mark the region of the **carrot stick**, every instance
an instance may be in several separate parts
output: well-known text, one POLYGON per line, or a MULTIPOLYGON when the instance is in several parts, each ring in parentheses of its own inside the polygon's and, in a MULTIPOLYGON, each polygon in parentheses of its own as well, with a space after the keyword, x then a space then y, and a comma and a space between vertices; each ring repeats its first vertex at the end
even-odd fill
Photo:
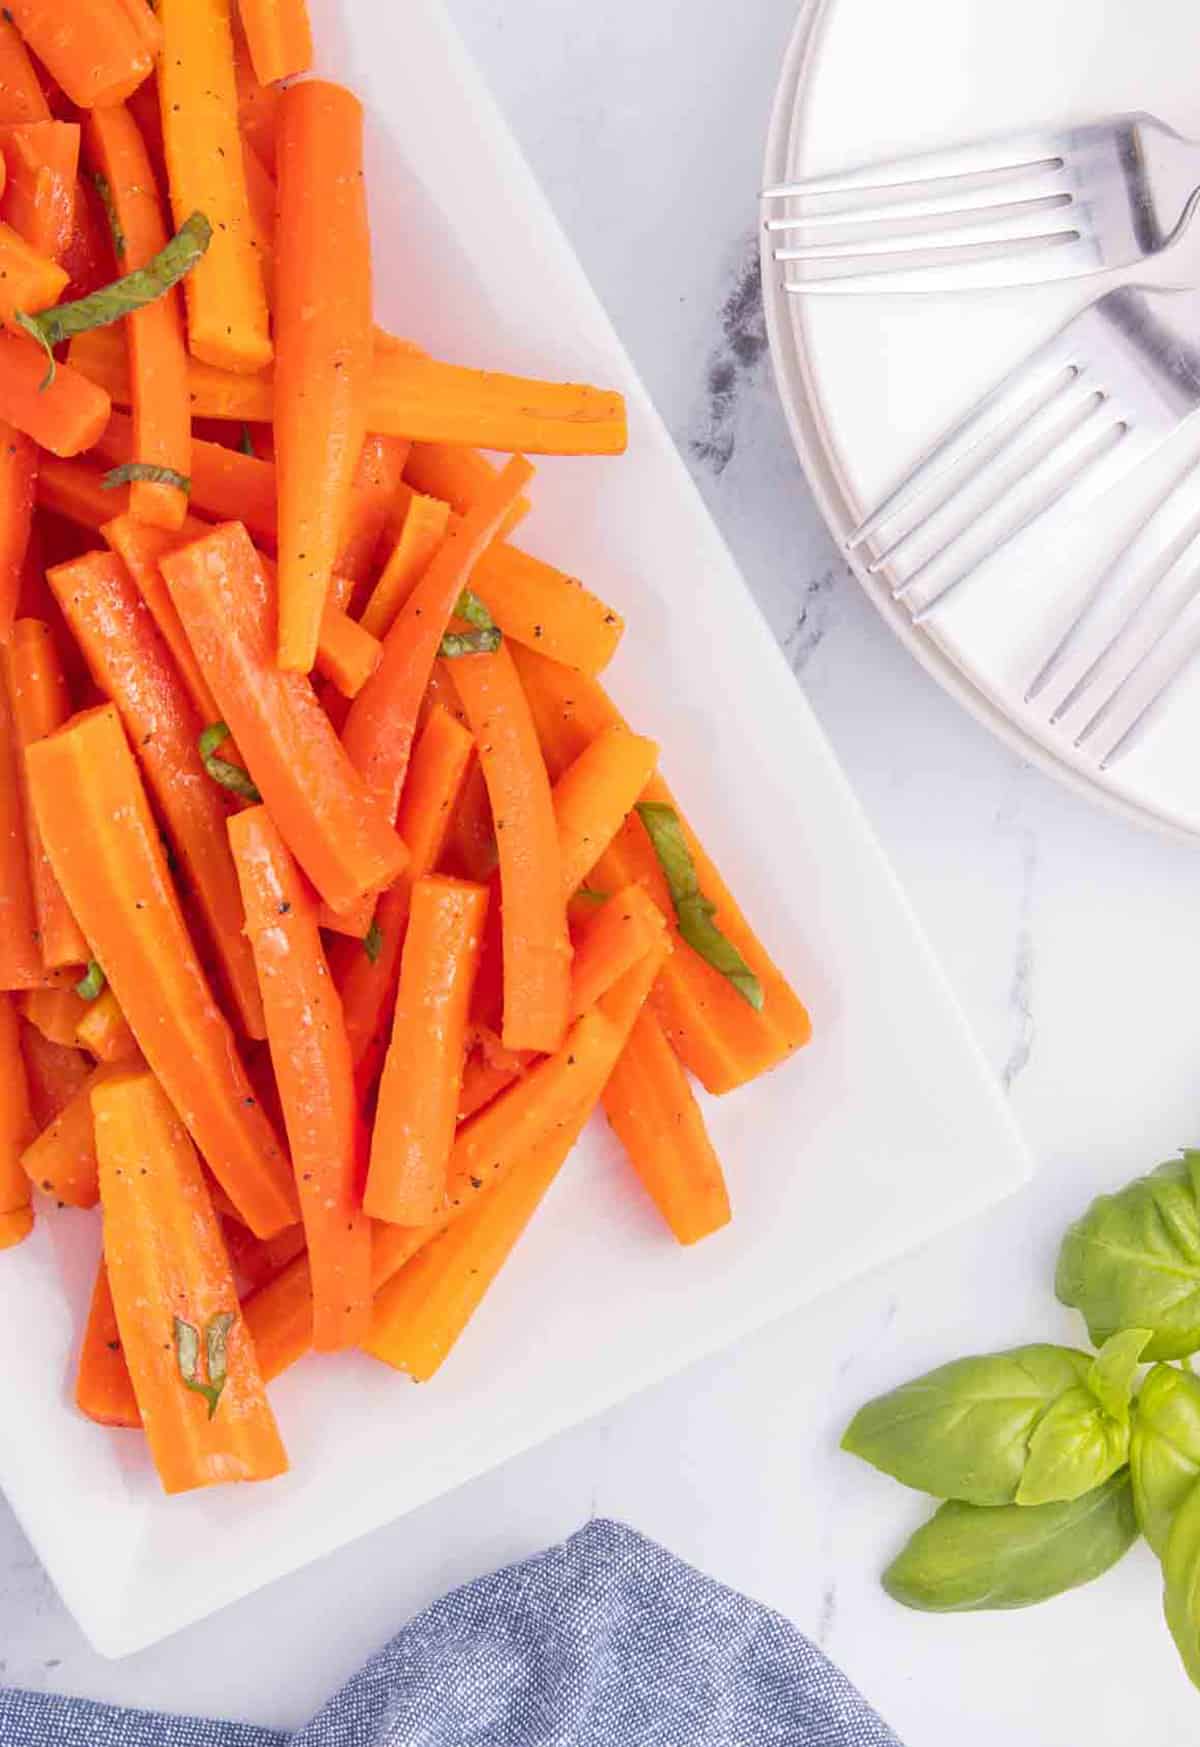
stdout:
MULTIPOLYGON (((193 418, 213 418, 247 423, 270 422, 273 415, 273 375, 267 370, 248 374, 221 368, 198 358, 193 354, 189 360, 188 391, 193 418)), ((125 339, 117 325, 90 330, 71 339, 67 358, 75 369, 93 383, 104 388, 116 405, 129 406, 132 397, 125 339)), ((189 282, 195 278, 195 270, 187 276, 189 282)))
MULTIPOLYGON (((455 810, 448 842, 447 859, 453 870, 462 876, 478 882, 490 881, 498 865, 498 851, 495 829, 486 782, 477 757, 469 769, 458 804, 455 810)), ((449 663, 439 663, 438 670, 448 668, 449 663)))
POLYGON ((362 613, 362 625, 378 637, 385 636, 399 611, 425 572, 447 531, 449 506, 441 500, 409 491, 401 532, 392 546, 380 577, 362 613))
MULTIPOLYGON (((711 1093, 727 1092, 775 1066, 808 1040, 812 1029, 804 1007, 753 932, 708 856, 680 813, 702 890, 716 906, 718 924, 758 978, 765 996, 762 1012, 755 1012, 726 980, 679 938, 667 887, 650 841, 636 816, 628 820, 595 870, 601 886, 643 882, 668 919, 677 945, 654 995, 655 1013, 683 1063, 711 1093)), ((621 724, 621 717, 597 682, 517 646, 513 652, 551 774, 557 776, 604 730, 621 724)), ((653 778, 643 798, 676 805, 662 778, 653 778)))
POLYGON ((585 748, 554 784, 553 802, 562 867, 562 890, 568 899, 587 876, 630 813, 657 766, 658 748, 655 742, 633 734, 620 725, 605 730, 585 748))
POLYGON ((407 859, 404 847, 348 757, 305 676, 282 671, 274 662, 274 601, 263 566, 243 527, 227 524, 161 562, 161 568, 208 683, 282 835, 323 898, 334 910, 344 910, 394 881, 407 859))
POLYGON ((27 50, 11 18, 3 16, 0 22, 0 124, 16 124, 51 120, 50 109, 27 50))
POLYGON ((413 885, 390 1048, 381 1083, 364 1204, 371 1217, 403 1225, 421 1225, 436 1216, 445 1194, 447 1165, 454 1137, 471 992, 478 965, 488 888, 442 878, 424 878, 413 885))
POLYGON ((39 945, 38 921, 32 888, 25 818, 23 758, 13 718, 9 686, 0 661, 0 989, 29 989, 39 986, 46 976, 39 945))
POLYGON ((235 10, 234 25, 235 73, 240 131, 272 177, 275 169, 278 114, 282 93, 278 87, 261 82, 254 71, 239 8, 235 10))
MULTIPOLYGON (((195 511, 214 518, 242 521, 256 540, 274 545, 276 516, 275 471, 271 463, 214 442, 190 438, 190 458, 187 471, 191 483, 187 501, 195 511)), ((115 411, 93 451, 97 458, 115 466, 140 457, 133 422, 125 415, 115 411)), ((109 515, 101 520, 113 519, 114 494, 108 491, 109 515)), ((185 390, 181 404, 189 425, 185 390)), ((192 527, 193 538, 199 529, 192 527)))
MULTIPOLYGON (((174 287, 127 318, 127 338, 133 412, 130 454, 121 458, 164 468, 188 479, 193 470, 190 418, 187 395, 188 363, 180 288, 174 287)), ((148 150, 136 122, 126 108, 118 106, 92 112, 87 138, 90 157, 105 181, 113 219, 119 266, 124 273, 142 268, 167 244, 169 234, 148 150)), ((172 483, 138 480, 130 486, 130 512, 139 520, 169 529, 180 528, 188 511, 187 493, 172 483)))
POLYGON ((382 647, 378 639, 345 612, 329 603, 323 614, 316 659, 316 670, 324 678, 330 681, 345 698, 352 699, 358 695, 379 666, 382 658, 382 647))
POLYGON ((313 43, 305 0, 240 0, 239 10, 255 73, 261 84, 270 84, 312 69, 313 43))
POLYGON ((252 240, 260 263, 268 306, 273 308, 275 297, 275 266, 276 190, 273 175, 244 133, 242 139, 242 156, 252 240))
POLYGON ((19 1027, 21 1052, 25 1066, 35 1133, 47 1127, 66 1106, 93 1070, 93 1065, 79 1049, 52 1044, 33 1026, 22 1019, 19 1027))
POLYGON ((27 1230, 32 1228, 30 1183, 21 1165, 21 1154, 35 1133, 28 1084, 21 1049, 17 1014, 10 995, 0 994, 0 1215, 5 1223, 0 1228, 0 1248, 21 1240, 17 1234, 24 1223, 27 1230))
POLYGON ((454 805, 473 747, 468 731, 439 706, 434 708, 417 738, 399 809, 398 827, 410 853, 409 866, 380 900, 375 914, 377 952, 371 957, 357 940, 338 943, 335 972, 342 998, 357 1080, 362 1092, 374 1086, 387 1044, 387 1023, 396 989, 413 882, 427 876, 439 863, 454 805))
POLYGON ((68 249, 74 229, 81 129, 74 123, 45 119, 4 127, 2 139, 7 176, 1 211, 4 219, 43 257, 60 264, 68 249))
POLYGON ((599 673, 613 657, 624 630, 623 618, 574 578, 508 543, 496 541, 483 556, 475 572, 472 588, 484 599, 505 636, 536 649, 544 655, 589 674, 599 673))
MULTIPOLYGON (((444 443, 413 442, 405 471, 405 479, 414 490, 445 501, 456 514, 465 515, 474 507, 480 496, 488 491, 499 469, 475 449, 444 443)), ((498 533, 498 539, 505 539, 533 507, 528 496, 522 496, 512 506, 498 533)))
POLYGON ((323 80, 311 80, 287 88, 280 107, 277 169, 275 433, 279 500, 279 662, 283 668, 305 673, 312 668, 356 461, 366 433, 367 390, 372 371, 370 247, 362 159, 363 108, 348 90, 323 80))
POLYGON ((68 7, 61 0, 12 0, 6 9, 8 18, 71 102, 85 109, 123 102, 152 71, 160 34, 154 15, 143 5, 144 19, 126 0, 72 0, 68 7))
POLYGON ((112 404, 107 393, 68 365, 58 364, 53 381, 47 385, 45 352, 31 338, 5 330, 0 333, 0 419, 22 431, 54 455, 70 457, 88 448, 97 440, 108 420, 112 404))
MULTIPOLYGON (((0 320, 9 321, 16 311, 32 312, 45 309, 59 300, 68 282, 67 272, 53 259, 30 243, 9 222, 0 222, 0 320)), ((39 350, 43 378, 46 373, 45 354, 39 350)))
POLYGON ((262 269, 253 234, 237 118, 237 95, 229 0, 160 0, 163 47, 158 81, 172 210, 177 227, 196 211, 204 213, 213 227, 211 245, 185 281, 189 347, 197 359, 232 372, 257 372, 269 364, 273 355, 262 269))
POLYGON ((35 817, 53 865, 150 1066, 185 1119, 210 1165, 253 1230, 266 1237, 296 1219, 296 1202, 288 1161, 255 1098, 235 1047, 232 1033, 213 996, 186 929, 149 804, 114 708, 110 705, 77 717, 64 730, 28 749, 27 762, 35 817))
POLYGON ((111 989, 105 988, 96 999, 86 1004, 75 1030, 74 1041, 88 1051, 99 1061, 109 1063, 126 1062, 137 1054, 137 1045, 132 1032, 111 989))
POLYGON ((273 1238, 265 1240, 257 1238, 235 1218, 224 1218, 223 1234, 241 1297, 245 1297, 274 1278, 299 1256, 307 1255, 304 1227, 300 1224, 288 1228, 273 1238))
POLYGON ((600 906, 576 936, 572 970, 570 1012, 573 1019, 598 1002, 620 978, 651 951, 659 951, 666 938, 666 920, 642 886, 632 883, 600 906))
POLYGON ((207 531, 203 523, 190 519, 177 534, 144 525, 125 513, 104 524, 100 530, 107 544, 126 565, 169 651, 203 724, 219 720, 220 712, 203 675, 158 565, 161 558, 188 540, 199 538, 207 531))
POLYGON ((264 807, 256 807, 230 818, 228 829, 246 911, 247 927, 262 992, 269 1043, 292 1153, 314 1289, 314 1344, 318 1350, 334 1351, 359 1342, 369 1314, 370 1235, 358 1185, 359 1151, 352 1060, 340 1000, 331 979, 321 942, 315 900, 264 807))
POLYGON ((497 830, 502 908, 504 997, 502 1038, 507 1048, 551 1050, 559 1046, 567 1020, 571 953, 566 921, 561 856, 549 782, 534 723, 509 651, 504 644, 494 653, 466 657, 455 664, 454 682, 475 736, 497 830))
POLYGON ((403 474, 410 449, 409 442, 394 436, 368 435, 364 441, 356 463, 344 519, 339 532, 339 547, 334 567, 336 576, 348 577, 357 585, 367 578, 397 494, 403 487, 403 474))
POLYGON ((225 1481, 269 1478, 286 1470, 287 1462, 242 1317, 230 1268, 194 1146, 159 1084, 147 1073, 114 1077, 93 1094, 104 1218, 105 1258, 122 1344, 151 1452, 165 1491, 174 1493, 225 1481))
POLYGON ((96 1205, 99 1198, 98 1171, 91 1097, 93 1090, 116 1072, 123 1072, 128 1065, 101 1064, 94 1068, 61 1110, 28 1144, 21 1157, 22 1168, 33 1185, 62 1204, 85 1209, 96 1205))
POLYGON ((142 1421, 122 1346, 105 1263, 100 1257, 76 1372, 75 1401, 80 1411, 95 1422, 109 1427, 133 1429, 141 1427, 142 1421))
MULTIPOLYGON (((17 619, 4 654, 17 743, 23 752, 59 727, 71 712, 63 668, 48 625, 36 619, 17 619)), ((28 787, 26 777, 20 777, 26 810, 26 828, 31 882, 38 922, 39 942, 43 965, 48 969, 84 963, 89 957, 88 945, 57 882, 32 819, 28 815, 28 787)))
POLYGON ((85 459, 64 459, 43 453, 37 464, 35 492, 37 506, 92 531, 99 531, 105 523, 128 511, 130 487, 123 485, 110 490, 104 486, 105 473, 85 459))
POLYGON ((152 795, 209 938, 242 1030, 250 1037, 265 1037, 264 1019, 252 957, 244 935, 244 911, 226 835, 227 797, 206 773, 197 745, 204 725, 122 560, 110 553, 95 553, 49 571, 48 580, 99 688, 115 704, 144 771, 152 795))
POLYGON ((469 515, 450 533, 395 620, 384 643, 381 665, 354 702, 343 731, 343 745, 386 816, 395 819, 421 703, 447 622, 481 552, 488 546, 509 506, 530 479, 533 470, 521 458, 514 458, 469 515))
POLYGON ((38 451, 33 441, 10 425, 0 423, 0 643, 8 641, 16 612, 22 573, 30 538, 38 464, 38 451))
POLYGON ((18 1006, 23 1018, 51 1042, 64 1047, 75 1046, 78 1024, 87 1011, 88 1005, 70 984, 58 988, 29 990, 18 996, 18 1006))

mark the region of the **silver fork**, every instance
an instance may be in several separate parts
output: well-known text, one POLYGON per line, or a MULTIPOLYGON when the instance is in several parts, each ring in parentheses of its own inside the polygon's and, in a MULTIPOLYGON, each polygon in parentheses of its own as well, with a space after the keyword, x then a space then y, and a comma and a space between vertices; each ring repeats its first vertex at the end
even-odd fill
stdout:
POLYGON ((797 239, 774 248, 774 259, 789 268, 786 291, 952 290, 1039 283, 1127 266, 1169 248, 1186 228, 1200 198, 1200 147, 1148 114, 1128 114, 1074 127, 1019 133, 763 190, 767 231, 797 239))
POLYGON ((1125 286, 1098 298, 1011 372, 956 426, 928 449, 905 478, 857 527, 846 542, 847 550, 868 549, 862 561, 921 622, 984 561, 1049 510, 1069 500, 1077 510, 1098 497, 1155 450, 1200 407, 1200 293, 1125 286))

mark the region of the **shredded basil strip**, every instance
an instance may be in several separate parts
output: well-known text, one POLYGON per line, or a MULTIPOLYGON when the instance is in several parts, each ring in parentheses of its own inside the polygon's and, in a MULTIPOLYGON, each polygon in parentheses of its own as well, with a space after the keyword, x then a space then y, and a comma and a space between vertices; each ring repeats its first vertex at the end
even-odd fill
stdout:
POLYGON ((106 986, 106 976, 97 960, 92 959, 88 963, 85 974, 74 986, 77 994, 85 1001, 93 1001, 98 998, 106 986))
POLYGON ((486 604, 470 588, 463 588, 455 607, 455 615, 479 630, 490 630, 495 628, 495 623, 486 604))
POLYGON ((117 466, 105 473, 102 480, 102 489, 110 490, 132 482, 146 482, 173 486, 185 494, 191 494, 191 481, 189 477, 169 467, 148 463, 132 461, 117 466))
POLYGON ((200 1332, 197 1327, 176 1315, 173 1320, 178 1368, 181 1380, 187 1389, 202 1396, 208 1404, 208 1418, 214 1418, 227 1378, 227 1339, 229 1330, 236 1320, 236 1312, 223 1312, 212 1318, 204 1330, 204 1341, 209 1380, 205 1383, 199 1376, 200 1332))
POLYGON ((362 941, 363 948, 369 960, 373 965, 377 962, 382 952, 384 941, 383 932, 377 920, 373 920, 367 932, 362 941))
POLYGON ((249 425, 243 421, 241 428, 241 432, 238 447, 241 453, 252 458, 257 458, 249 425))
POLYGON ((646 802, 637 804, 637 812, 647 832, 666 879, 681 936, 695 952, 725 977, 754 1010, 761 1011, 765 1001, 760 981, 715 923, 716 907, 701 890, 692 857, 675 810, 664 803, 646 802))
POLYGON ((32 314, 16 311, 11 318, 14 324, 29 334, 45 349, 49 362, 48 373, 41 386, 45 389, 53 383, 56 367, 52 348, 80 333, 111 324, 157 300, 182 279, 203 256, 211 239, 211 225, 202 213, 193 213, 163 248, 146 265, 80 299, 32 314))
POLYGON ((593 888, 585 884, 578 887, 574 895, 576 899, 593 904, 600 905, 609 901, 613 894, 593 888))
POLYGON ((208 726, 199 737, 198 747, 205 770, 212 779, 240 797, 256 804, 261 802, 262 796, 246 771, 240 766, 217 756, 216 750, 231 734, 225 722, 217 722, 208 726))
POLYGON ((502 634, 495 625, 485 628, 462 633, 452 631, 445 634, 439 647, 440 656, 447 659, 455 659, 476 654, 493 653, 501 646, 502 634))
POLYGON ((104 208, 118 261, 124 260, 127 247, 127 240, 120 222, 110 184, 105 176, 98 171, 93 173, 92 180, 104 208))

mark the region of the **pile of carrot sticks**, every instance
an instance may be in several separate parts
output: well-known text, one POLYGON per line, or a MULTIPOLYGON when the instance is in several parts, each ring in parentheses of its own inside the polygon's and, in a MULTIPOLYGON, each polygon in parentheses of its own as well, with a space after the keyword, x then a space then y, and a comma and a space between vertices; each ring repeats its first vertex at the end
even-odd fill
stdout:
POLYGON ((627 440, 620 394, 469 369, 374 326, 362 108, 351 91, 315 77, 303 0, 78 0, 10 0, 0 17, 0 1249, 22 1243, 44 1210, 100 1208, 104 1247, 77 1361, 76 1405, 101 1426, 140 1429, 167 1491, 278 1475, 288 1463, 265 1386, 304 1355, 358 1347, 418 1381, 431 1378, 458 1341, 594 1112, 602 1109, 670 1235, 691 1245, 730 1221, 729 1195, 692 1084, 725 1095, 769 1070, 809 1038, 807 1013, 758 941, 657 771, 657 746, 628 727, 599 682, 624 630, 618 613, 514 538, 532 499, 532 454, 617 455, 627 440))

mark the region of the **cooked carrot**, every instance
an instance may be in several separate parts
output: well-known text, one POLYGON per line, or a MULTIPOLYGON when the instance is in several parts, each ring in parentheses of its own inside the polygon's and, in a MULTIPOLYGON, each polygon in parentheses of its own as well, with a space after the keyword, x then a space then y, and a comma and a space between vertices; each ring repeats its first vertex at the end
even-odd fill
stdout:
MULTIPOLYGON (((680 814, 702 889, 716 907, 718 925, 756 974, 764 992, 764 1009, 756 1013, 721 974, 714 970, 679 938, 666 882, 640 819, 629 819, 599 864, 595 877, 601 886, 643 882, 667 917, 678 945, 653 996, 656 1015, 684 1064, 711 1093, 727 1092, 770 1069, 808 1041, 812 1029, 803 1005, 758 940, 717 871, 680 814)), ((551 774, 557 777, 602 731, 621 724, 621 717, 598 683, 518 646, 513 652, 551 774)), ((644 798, 676 805, 662 778, 654 777, 644 798)))
MULTIPOLYGON (((217 443, 191 438, 187 472, 191 486, 187 501, 193 510, 215 519, 241 520, 256 540, 274 545, 276 509, 274 468, 269 462, 217 443)), ((94 449, 95 456, 112 466, 141 458, 132 419, 115 411, 94 449)), ((181 401, 185 420, 189 423, 185 390, 181 401)), ((114 494, 108 494, 111 507, 114 494)))
POLYGON ((100 1064, 93 1069, 57 1115, 29 1142, 21 1157, 22 1168, 33 1185, 62 1204, 80 1208, 91 1208, 99 1198, 98 1172, 91 1098, 92 1091, 115 1073, 126 1071, 127 1065, 100 1064))
POLYGON ((462 658, 454 668, 454 681, 475 737, 496 825, 502 905, 504 999, 502 1036, 507 1048, 553 1050, 560 1044, 567 1020, 571 949, 567 930, 561 856, 549 782, 533 720, 507 645, 491 653, 462 658))
MULTIPOLYGON (((0 993, 0 1214, 7 1223, 8 1244, 21 1240, 16 1235, 28 1217, 28 1228, 32 1226, 30 1182, 21 1164, 21 1155, 34 1134, 29 1088, 21 1048, 17 1014, 10 995, 0 993)), ((0 1230, 0 1247, 6 1247, 5 1237, 0 1230)))
POLYGON ((35 1133, 47 1127, 64 1108, 87 1079, 94 1066, 83 1052, 76 1048, 57 1045, 44 1038, 40 1031, 22 1018, 19 1026, 21 1051, 25 1066, 35 1133))
POLYGON ((399 611, 423 575, 447 532, 449 507, 444 501, 408 490, 401 532, 392 545, 381 574, 362 613, 361 624, 379 638, 385 636, 399 611))
MULTIPOLYGON (((187 395, 188 362, 180 288, 172 286, 165 294, 130 314, 126 324, 133 416, 129 460, 167 470, 187 480, 193 472, 190 414, 187 395)), ((105 180, 120 268, 126 273, 142 268, 167 244, 169 232, 150 158, 139 127, 126 107, 117 106, 95 111, 88 121, 87 145, 92 162, 105 180)), ((187 492, 175 483, 135 479, 130 488, 130 510, 136 519, 169 529, 181 527, 188 510, 187 492)))
MULTIPOLYGON (((0 320, 9 321, 16 311, 30 312, 43 310, 59 300, 68 282, 67 272, 52 258, 32 245, 8 222, 0 221, 0 320)), ((39 350, 42 378, 46 373, 45 354, 39 350)))
POLYGON ((53 381, 47 384, 46 355, 31 337, 0 330, 0 419, 17 428, 53 454, 69 458, 90 447, 99 437, 109 419, 111 403, 107 393, 69 366, 58 364, 53 381))
POLYGON ((354 702, 343 731, 343 745, 387 818, 395 818, 423 696, 447 622, 481 552, 488 546, 509 506, 531 477, 532 469, 521 458, 514 458, 478 503, 446 539, 395 620, 384 643, 381 665, 354 702))
POLYGON ((237 1218, 223 1218, 223 1235, 241 1296, 245 1297, 274 1278, 296 1258, 306 1254, 306 1243, 303 1225, 297 1224, 267 1240, 256 1238, 237 1218))
POLYGON ((14 723, 7 679, 0 661, 0 989, 28 989, 38 987, 46 978, 39 945, 38 923, 31 879, 25 818, 22 753, 14 723))
POLYGON ((472 751, 471 735, 441 707, 434 707, 418 736, 399 808, 398 827, 411 855, 407 869, 380 900, 375 915, 375 952, 369 956, 359 940, 340 942, 335 965, 359 1088, 364 1091, 375 1085, 387 1043, 386 1027, 397 982, 413 881, 426 877, 439 863, 453 809, 472 751))
POLYGON ((105 473, 86 459, 64 459, 43 453, 37 464, 35 492, 37 506, 89 530, 98 531, 109 521, 128 512, 130 487, 126 485, 110 489, 104 485, 105 473))
POLYGON ((137 1045, 132 1032, 111 989, 106 987, 96 999, 88 1003, 75 1029, 75 1041, 101 1062, 118 1063, 129 1061, 137 1052, 137 1045))
MULTIPOLYGON (((63 669, 49 626, 38 619, 17 619, 4 653, 16 738, 22 752, 62 725, 71 711, 63 669)), ((25 798, 27 843, 42 962, 47 969, 84 963, 89 957, 88 945, 59 886, 28 810, 28 783, 23 775, 20 781, 25 798)))
POLYGON ((248 210, 253 244, 260 263, 268 306, 273 308, 275 297, 275 270, 276 188, 272 174, 249 140, 242 134, 242 160, 246 183, 248 210))
POLYGON ((313 56, 313 45, 306 0, 240 0, 239 10, 255 74, 262 84, 270 84, 311 69, 313 56))
POLYGON ((568 899, 587 876, 627 818, 657 766, 658 748, 655 742, 633 734, 621 725, 606 729, 584 749, 553 785, 553 802, 562 867, 562 890, 568 899))
POLYGON ((149 804, 115 709, 110 705, 76 717, 65 729, 28 749, 27 760, 34 814, 50 858, 148 1062, 188 1124, 209 1163, 254 1231, 266 1237, 296 1219, 296 1200, 287 1158, 254 1096, 226 1020, 214 998, 187 931, 149 804))
POLYGON ((205 726, 220 719, 220 713, 197 660, 158 565, 161 558, 190 539, 200 538, 207 531, 204 524, 191 518, 178 533, 152 528, 125 513, 102 525, 100 530, 107 544, 126 565, 176 665, 188 693, 205 726))
POLYGON ((235 73, 240 131, 273 177, 275 167, 279 107, 283 93, 277 86, 261 83, 254 70, 239 9, 235 9, 234 24, 235 73))
POLYGON ((321 943, 315 898, 264 807, 255 807, 230 818, 228 829, 246 912, 246 923, 262 994, 272 1058, 292 1154, 314 1288, 314 1345, 320 1350, 337 1350, 357 1343, 366 1327, 370 1293, 370 1235, 359 1188, 359 1142, 352 1060, 340 999, 331 978, 321 943))
POLYGON ((142 1421, 122 1346, 105 1263, 100 1257, 76 1372, 75 1401, 80 1411, 96 1423, 114 1428, 140 1428, 142 1421))
POLYGON ((74 228, 80 145, 80 127, 74 123, 45 119, 4 127, 0 136, 7 173, 1 213, 5 221, 42 256, 60 264, 68 251, 74 228))
POLYGON ((323 614, 316 658, 316 671, 335 686, 342 696, 352 700, 358 695, 379 666, 382 658, 382 646, 377 638, 344 611, 330 603, 323 614))
POLYGON ((8 641, 16 612, 23 568, 29 545, 38 467, 38 451, 31 439, 10 425, 0 423, 0 643, 8 641))
POLYGON ((148 610, 121 560, 112 553, 94 553, 48 572, 48 579, 99 688, 116 706, 139 759, 186 882, 194 898, 242 1029, 249 1037, 265 1037, 263 1011, 251 954, 244 936, 244 911, 226 835, 227 797, 206 774, 197 744, 206 722, 199 717, 148 610))
POLYGON ((403 1225, 420 1225, 436 1216, 445 1194, 447 1165, 454 1137, 471 993, 479 959, 488 888, 432 876, 413 885, 391 1040, 379 1095, 364 1204, 371 1217, 403 1225))
POLYGON ((71 301, 85 297, 113 281, 119 274, 109 225, 97 190, 89 178, 81 176, 76 184, 72 233, 60 264, 68 272, 68 283, 62 301, 71 301))
POLYGON ((336 910, 348 910, 360 899, 391 884, 407 860, 404 847, 342 747, 306 676, 282 671, 275 663, 273 594, 258 554, 240 524, 227 524, 161 561, 161 567, 208 684, 280 831, 324 900, 336 910))
MULTIPOLYGON (((471 763, 453 819, 447 847, 447 861, 451 871, 478 882, 490 881, 498 867, 498 850, 495 829, 486 782, 477 756, 471 763)), ((438 671, 448 668, 449 663, 438 663, 438 671)))
POLYGON ((533 1052, 521 1052, 515 1058, 515 1065, 492 1061, 481 1046, 477 1046, 469 1055, 464 1065, 458 1108, 458 1119, 462 1123, 489 1104, 523 1075, 537 1058, 533 1052))
POLYGON ((160 1086, 149 1073, 115 1076, 93 1094, 104 1220, 104 1251, 120 1337, 155 1466, 168 1494, 229 1480, 265 1479, 287 1470, 287 1461, 265 1392, 195 1148, 160 1086))
POLYGON ((28 53, 11 17, 0 15, 0 124, 17 124, 50 120, 52 114, 28 53))
POLYGON ((483 556, 474 574, 472 587, 485 600, 504 635, 558 661, 589 674, 599 673, 613 657, 625 627, 621 616, 571 576, 511 545, 497 540, 483 556))
POLYGON ((19 1009, 23 1017, 40 1032, 43 1037, 60 1046, 69 1047, 77 1043, 76 1032, 79 1023, 87 1011, 88 1005, 70 984, 58 988, 27 990, 17 998, 19 1009))
MULTIPOLYGON (((366 1351, 423 1382, 433 1375, 447 1357, 572 1150, 618 1060, 663 959, 657 951, 624 977, 608 997, 573 1029, 574 1050, 585 1028, 591 1027, 597 1040, 585 1057, 576 1056, 575 1068, 581 1066, 574 1104, 562 1103, 557 1121, 543 1127, 485 1195, 426 1246, 377 1292, 366 1351)), ((506 1103, 528 1103, 532 1084, 551 1067, 548 1061, 464 1128, 464 1138, 473 1129, 486 1130, 506 1103)))
POLYGON ((666 937, 666 921, 661 911, 640 884, 630 884, 602 904, 576 935, 572 970, 570 1011, 573 1019, 598 1002, 621 977, 650 952, 659 951, 666 937))
MULTIPOLYGON (((271 421, 273 410, 273 377, 268 370, 247 374, 209 364, 192 355, 189 362, 188 391, 193 417, 255 423, 271 421)), ((116 405, 129 406, 132 397, 125 339, 117 325, 88 330, 70 340, 68 362, 91 382, 104 388, 116 405)), ((188 275, 189 283, 195 276, 194 272, 188 275)))
MULTIPOLYGON (((499 469, 477 450, 447 443, 413 442, 405 471, 405 479, 414 490, 445 501, 458 515, 466 515, 490 488, 499 469)), ((505 539, 533 507, 528 496, 523 495, 512 506, 498 532, 498 538, 505 539)))
POLYGON ((273 355, 262 267, 253 237, 237 117, 237 95, 229 0, 159 0, 163 45, 158 81, 172 210, 177 227, 196 211, 205 214, 212 227, 212 243, 185 281, 189 348, 198 360, 234 372, 257 372, 270 363, 273 355))
POLYGON ((154 15, 138 0, 72 0, 68 7, 61 0, 13 0, 5 7, 8 18, 72 103, 84 109, 123 102, 152 71, 160 34, 154 15))
POLYGON ((283 668, 305 673, 312 668, 356 463, 364 439, 372 353, 370 246, 362 160, 363 107, 346 88, 314 79, 287 88, 280 107, 277 168, 275 433, 279 510, 279 662, 283 668))
POLYGON ((339 531, 338 550, 334 566, 335 574, 349 578, 356 586, 367 579, 397 493, 403 489, 403 475, 410 448, 408 441, 395 436, 367 435, 356 462, 344 518, 339 531))

